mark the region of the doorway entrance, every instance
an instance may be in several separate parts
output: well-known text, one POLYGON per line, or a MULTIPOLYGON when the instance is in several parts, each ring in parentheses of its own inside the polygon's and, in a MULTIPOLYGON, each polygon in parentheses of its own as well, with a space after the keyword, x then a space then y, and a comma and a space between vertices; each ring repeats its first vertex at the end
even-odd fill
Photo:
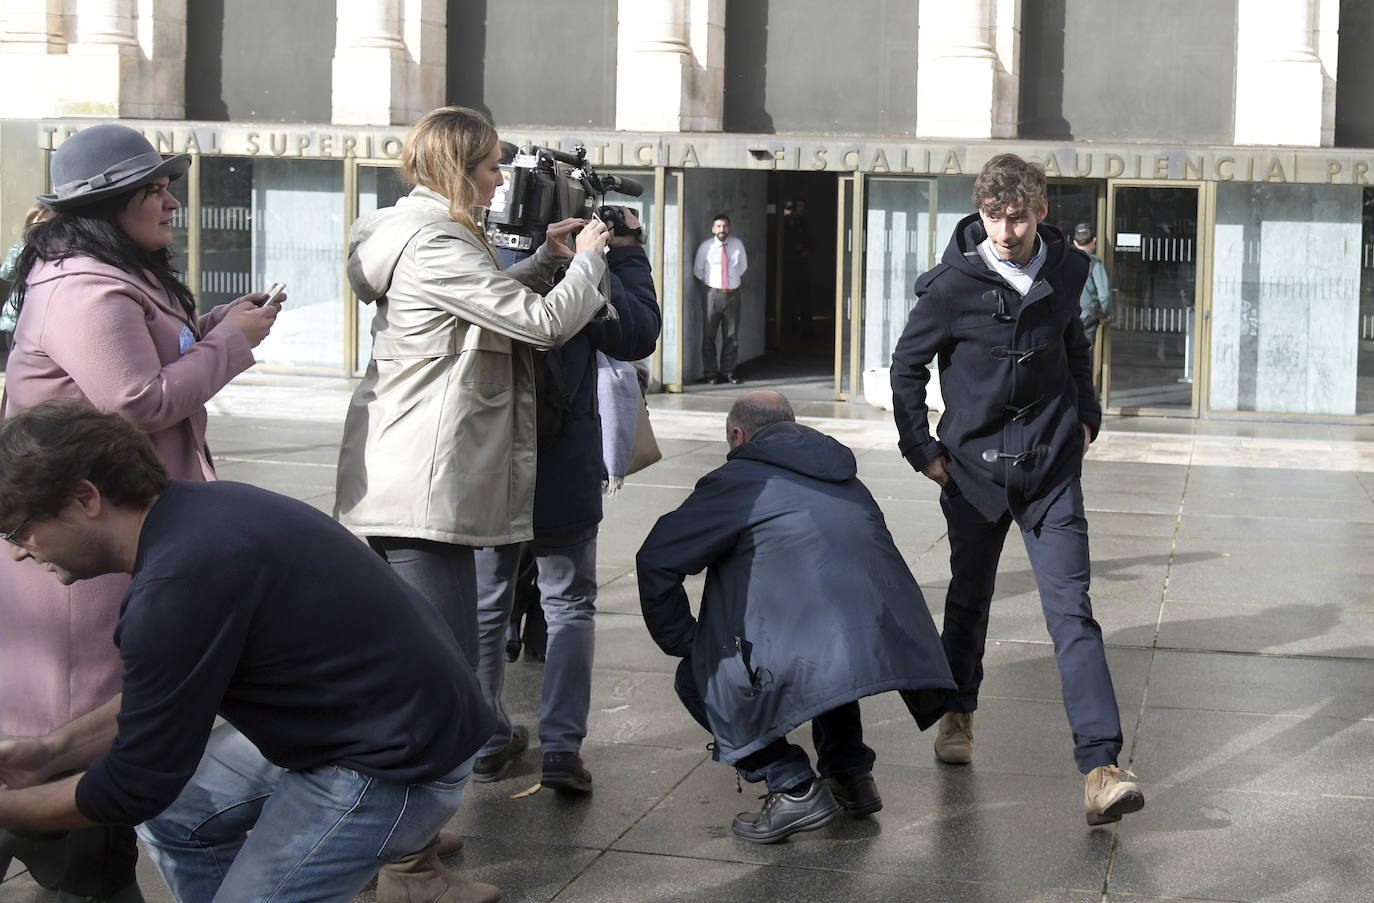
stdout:
POLYGON ((749 362, 744 369, 749 381, 788 381, 792 391, 816 396, 807 400, 831 400, 834 363, 837 215, 836 178, 833 173, 780 171, 770 175, 767 189, 768 217, 766 352, 763 358, 749 362))
POLYGON ((1201 191, 1198 185, 1152 186, 1115 183, 1110 192, 1109 220, 1111 224, 1110 263, 1113 303, 1107 405, 1117 412, 1196 415, 1198 393, 1196 379, 1199 287, 1198 236, 1201 191))

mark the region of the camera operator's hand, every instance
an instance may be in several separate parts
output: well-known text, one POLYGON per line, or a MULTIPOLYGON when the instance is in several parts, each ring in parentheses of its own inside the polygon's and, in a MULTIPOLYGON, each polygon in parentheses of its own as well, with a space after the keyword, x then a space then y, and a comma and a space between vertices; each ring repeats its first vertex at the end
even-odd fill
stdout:
POLYGON ((614 247, 630 247, 643 245, 641 223, 633 209, 622 205, 619 209, 627 227, 632 230, 632 234, 626 235, 612 234, 609 239, 609 246, 614 247))
POLYGON ((576 237, 576 248, 577 252, 592 251, 600 255, 606 250, 610 233, 606 225, 601 221, 595 219, 588 221, 576 237))
POLYGON ((585 221, 579 218, 572 217, 547 225, 545 245, 554 258, 560 260, 571 260, 575 254, 567 239, 570 234, 583 227, 585 221))

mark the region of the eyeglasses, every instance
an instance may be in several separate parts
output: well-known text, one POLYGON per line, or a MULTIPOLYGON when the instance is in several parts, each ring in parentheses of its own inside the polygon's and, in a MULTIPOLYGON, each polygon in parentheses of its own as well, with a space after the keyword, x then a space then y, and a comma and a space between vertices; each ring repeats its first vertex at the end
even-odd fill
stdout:
POLYGON ((0 533, 0 538, 12 545, 19 547, 23 547, 23 537, 30 522, 33 518, 33 515, 29 515, 16 527, 11 531, 0 533))

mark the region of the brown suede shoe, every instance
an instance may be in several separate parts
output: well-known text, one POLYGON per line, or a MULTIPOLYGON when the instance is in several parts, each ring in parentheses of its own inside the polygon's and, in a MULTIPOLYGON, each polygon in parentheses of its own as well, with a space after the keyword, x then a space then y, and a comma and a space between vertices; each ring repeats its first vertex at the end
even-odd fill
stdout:
POLYGON ((1135 778, 1133 773, 1112 764, 1095 768, 1085 776, 1085 807, 1087 823, 1092 826, 1107 824, 1119 821, 1122 815, 1138 811, 1144 807, 1144 797, 1137 784, 1123 780, 1122 776, 1135 778))
POLYGON ((496 886, 467 880, 447 869, 439 860, 437 851, 439 843, 437 837, 419 851, 387 864, 378 872, 376 897, 377 903, 497 903, 501 898, 501 891, 496 886))
POLYGON ((971 764, 973 752, 973 713, 947 712, 939 720, 937 736, 934 743, 934 751, 938 760, 946 764, 957 765, 971 764))

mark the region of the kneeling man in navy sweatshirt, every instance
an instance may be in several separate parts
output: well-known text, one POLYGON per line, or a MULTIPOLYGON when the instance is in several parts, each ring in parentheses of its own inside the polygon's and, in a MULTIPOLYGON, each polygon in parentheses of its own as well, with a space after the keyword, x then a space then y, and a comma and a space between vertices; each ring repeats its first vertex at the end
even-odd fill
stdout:
POLYGON ((74 401, 51 401, 30 408, 0 425, 0 523, 15 559, 32 558, 65 583, 118 571, 132 575, 114 638, 124 665, 122 697, 44 738, 0 744, 0 827, 52 832, 100 824, 136 825, 178 901, 271 899, 349 901, 382 865, 425 847, 456 810, 476 752, 493 730, 493 718, 453 635, 431 606, 344 528, 304 503, 242 484, 170 481, 146 436, 125 420, 74 401), (85 771, 55 781, 49 778, 79 768, 85 771))

